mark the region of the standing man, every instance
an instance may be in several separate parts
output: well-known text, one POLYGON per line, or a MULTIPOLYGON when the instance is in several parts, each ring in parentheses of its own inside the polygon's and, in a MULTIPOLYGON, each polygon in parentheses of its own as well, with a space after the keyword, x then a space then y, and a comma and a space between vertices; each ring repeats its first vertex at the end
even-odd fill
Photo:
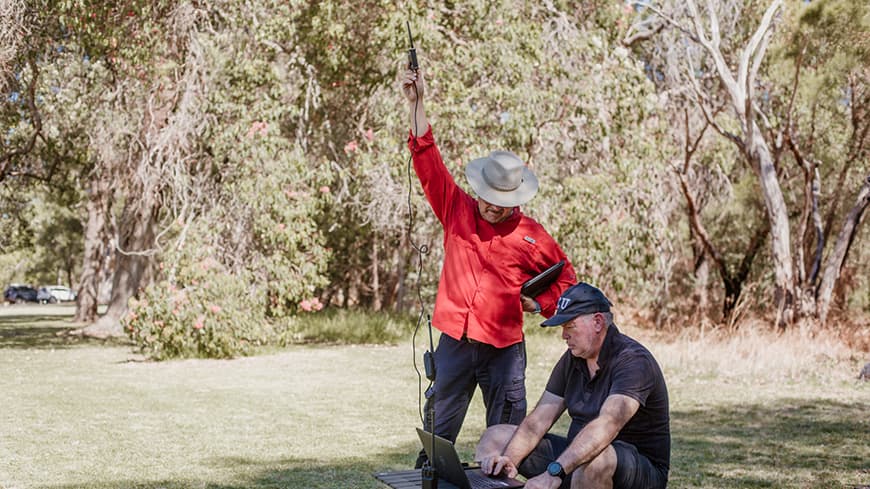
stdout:
MULTIPOLYGON (((443 227, 445 254, 434 311, 433 325, 442 332, 434 357, 436 374, 433 386, 427 393, 426 410, 433 402, 435 416, 434 427, 426 419, 425 428, 450 441, 456 441, 476 386, 480 386, 486 411, 486 426, 520 423, 526 414, 525 368, 526 358, 523 330, 523 312, 540 313, 547 317, 553 314, 558 295, 576 281, 574 270, 563 251, 541 225, 521 212, 519 206, 529 201, 537 192, 538 182, 533 173, 518 156, 508 151, 494 151, 487 156, 471 161, 466 167, 466 178, 477 197, 470 196, 457 185, 444 163, 435 142, 423 102, 425 84, 421 72, 408 70, 402 81, 403 92, 409 103, 411 130, 409 142, 415 169, 429 203, 443 227), (566 260, 561 274, 546 291, 535 298, 520 296, 522 283, 561 260, 566 260)), ((425 452, 421 451, 416 467, 425 463, 425 452)))
POLYGON ((619 332, 612 319, 610 302, 599 289, 585 283, 580 283, 568 289, 559 300, 559 308, 554 316, 543 322, 541 326, 561 326, 568 349, 555 366, 539 403, 519 427, 507 425, 492 426, 485 431, 477 448, 476 460, 481 460, 481 469, 488 474, 504 473, 512 477, 519 473, 528 478, 525 489, 593 489, 602 488, 633 489, 665 489, 668 478, 670 454, 669 404, 666 385, 661 370, 650 352, 638 342, 619 332), (566 408, 572 420, 566 437, 547 433, 566 408))

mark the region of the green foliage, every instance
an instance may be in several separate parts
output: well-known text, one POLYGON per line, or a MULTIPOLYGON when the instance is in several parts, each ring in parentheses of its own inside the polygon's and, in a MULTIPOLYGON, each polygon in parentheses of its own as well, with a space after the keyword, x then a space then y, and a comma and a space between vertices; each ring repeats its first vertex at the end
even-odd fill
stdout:
POLYGON ((236 44, 225 38, 209 39, 209 55, 219 77, 232 81, 232 88, 214 93, 209 106, 210 116, 224 123, 209 125, 206 149, 221 166, 215 166, 214 201, 220 205, 204 208, 201 215, 205 228, 217 231, 204 240, 222 250, 223 261, 246 273, 263 290, 268 314, 279 317, 294 313, 301 301, 316 297, 315 288, 324 285, 323 275, 330 255, 317 224, 317 215, 333 204, 330 174, 324 160, 314 161, 306 154, 301 142, 284 132, 287 121, 299 117, 298 104, 286 102, 294 96, 304 96, 306 79, 297 69, 278 68, 283 59, 270 61, 277 54, 269 47, 236 44))
POLYGON ((173 267, 174 279, 154 282, 145 289, 139 299, 130 300, 130 312, 123 322, 125 330, 139 350, 156 360, 184 357, 229 358, 250 353, 253 347, 267 343, 272 335, 270 328, 264 319, 262 299, 250 287, 244 277, 227 273, 226 269, 214 260, 206 258, 198 262, 184 260, 185 265, 173 267))
POLYGON ((37 287, 43 284, 61 283, 67 285, 71 284, 77 273, 82 249, 82 230, 77 209, 64 198, 43 187, 17 188, 12 195, 5 195, 2 200, 3 206, 0 229, 3 238, 0 242, 0 259, 6 266, 2 267, 6 276, 0 275, 0 284, 14 283, 27 283, 37 287))
MULTIPOLYGON (((353 331, 338 317, 301 327, 317 304, 405 311, 415 306, 418 282, 425 308, 431 303, 441 264, 441 231, 407 165, 407 109, 395 81, 405 62, 405 21, 410 18, 421 65, 429 85, 427 108, 447 167, 464 186, 463 164, 494 149, 512 149, 529 162, 542 182, 539 195, 522 210, 543 223, 572 259, 581 276, 640 305, 667 306, 669 281, 691 282, 692 249, 670 165, 681 160, 683 130, 670 116, 682 107, 678 92, 657 93, 647 75, 670 75, 662 61, 679 42, 660 45, 661 52, 636 55, 618 44, 637 11, 622 2, 599 0, 585 2, 439 1, 406 5, 382 0, 360 4, 332 0, 176 2, 28 1, 34 16, 33 38, 15 59, 17 97, 3 95, 0 117, 4 150, 23 147, 37 128, 23 88, 38 74, 35 98, 43 130, 33 151, 8 167, 1 242, 9 280, 48 279, 59 269, 80 267, 79 225, 86 190, 96 177, 114 175, 114 224, 121 223, 119 208, 138 197, 128 184, 132 164, 145 154, 158 155, 140 170, 157 180, 159 239, 151 257, 165 265, 132 309, 152 326, 138 324, 137 345, 158 356, 243 354, 256 333, 228 323, 222 338, 207 337, 214 330, 190 328, 218 297, 191 283, 190 271, 211 259, 227 278, 204 280, 222 292, 222 312, 262 326, 263 342, 271 341, 270 324, 293 325, 283 341, 337 340, 358 333, 361 342, 391 337, 391 326, 372 326, 373 334, 353 331), (183 126, 184 136, 166 147, 147 146, 143 122, 165 107, 167 127, 183 126), (179 290, 200 304, 178 319, 172 306, 179 290), (24 188, 46 206, 40 215, 31 214, 20 195, 24 188), (173 324, 165 345, 155 343, 154 321, 173 324), (420 273, 412 243, 431 246, 420 273), (71 265, 48 252, 53 245, 67 250, 71 265), (182 80, 194 82, 196 91, 173 90, 182 80)), ((806 137, 801 146, 819 160, 823 182, 838 175, 853 143, 848 111, 866 98, 867 7, 859 1, 789 2, 760 72, 759 105, 775 130, 783 125, 798 56, 804 64, 792 120, 806 137)), ((695 157, 707 170, 696 174, 703 217, 729 263, 736 262, 759 218, 759 199, 751 171, 727 142, 711 142, 711 129, 695 157)), ((754 23, 734 20, 758 15, 765 6, 753 1, 732 12, 724 2, 711 2, 732 29, 721 41, 727 51, 746 42, 754 23)), ((803 182, 786 151, 779 164, 788 203, 799 210, 803 182)), ((740 131, 727 109, 716 117, 727 130, 740 131)), ((863 232, 852 247, 857 261, 867 256, 863 232)), ((862 153, 852 150, 856 168, 863 170, 862 153)))

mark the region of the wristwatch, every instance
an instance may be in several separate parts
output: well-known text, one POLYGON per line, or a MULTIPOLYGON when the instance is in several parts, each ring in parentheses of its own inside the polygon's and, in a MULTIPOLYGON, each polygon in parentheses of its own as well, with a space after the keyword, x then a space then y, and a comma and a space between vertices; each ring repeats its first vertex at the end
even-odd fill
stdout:
POLYGON ((547 467, 547 473, 554 477, 559 477, 563 482, 566 475, 566 473, 562 465, 557 461, 552 461, 547 467))

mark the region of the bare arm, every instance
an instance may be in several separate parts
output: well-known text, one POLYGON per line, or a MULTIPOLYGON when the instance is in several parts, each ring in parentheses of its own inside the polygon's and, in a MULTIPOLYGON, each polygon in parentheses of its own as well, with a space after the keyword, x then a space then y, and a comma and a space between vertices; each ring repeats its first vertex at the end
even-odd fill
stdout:
POLYGON ((534 409, 522 422, 505 448, 502 455, 486 459, 481 462, 481 469, 488 474, 498 474, 503 472, 510 477, 514 477, 518 474, 517 466, 537 445, 550 428, 564 411, 566 406, 563 398, 545 390, 538 403, 534 409))
POLYGON ((427 132, 429 124, 424 105, 423 98, 425 91, 425 82, 422 74, 422 70, 406 70, 402 79, 402 90, 409 104, 409 113, 410 127, 416 138, 427 132))
POLYGON ((619 432, 634 415, 640 407, 640 402, 630 397, 619 394, 611 394, 605 401, 597 417, 586 425, 575 437, 565 451, 557 459, 562 465, 566 472, 570 472, 594 459, 614 440, 619 432))

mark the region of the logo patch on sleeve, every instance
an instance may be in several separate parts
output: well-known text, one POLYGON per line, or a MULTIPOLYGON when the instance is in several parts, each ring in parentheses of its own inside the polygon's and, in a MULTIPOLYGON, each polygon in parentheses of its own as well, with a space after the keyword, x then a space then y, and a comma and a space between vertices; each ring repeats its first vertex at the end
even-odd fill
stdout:
POLYGON ((533 238, 529 236, 525 236, 524 239, 526 241, 532 244, 534 244, 537 242, 533 238))

